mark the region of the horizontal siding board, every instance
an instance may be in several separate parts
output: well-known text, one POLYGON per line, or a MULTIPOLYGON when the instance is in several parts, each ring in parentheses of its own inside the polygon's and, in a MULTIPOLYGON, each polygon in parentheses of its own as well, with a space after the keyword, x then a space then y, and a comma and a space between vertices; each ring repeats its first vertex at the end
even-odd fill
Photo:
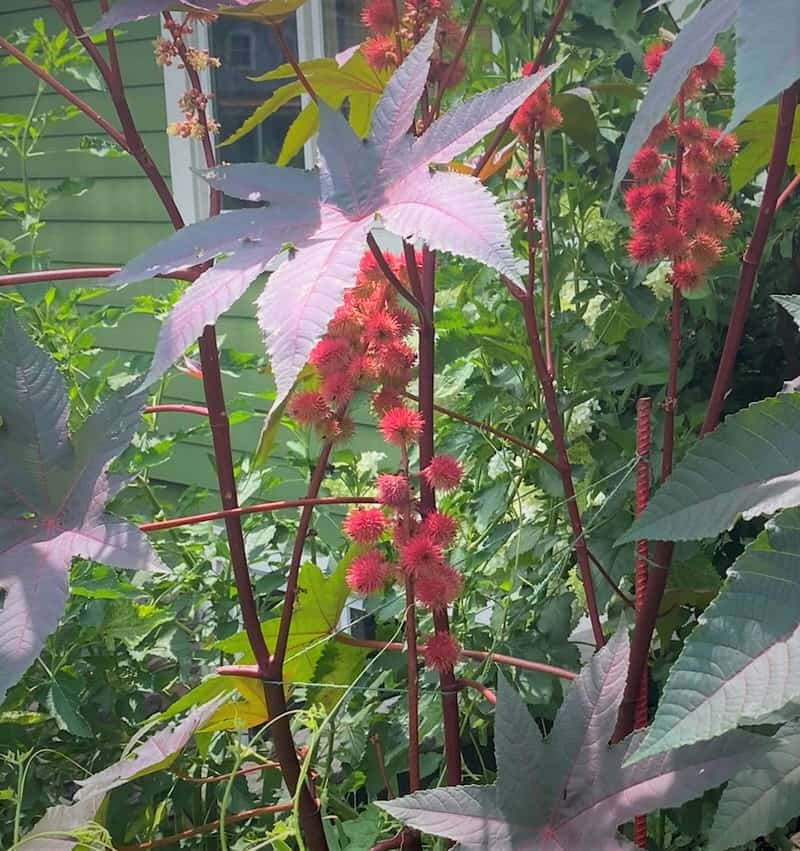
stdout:
MULTIPOLYGON (((44 219, 49 222, 73 221, 78 222, 108 222, 121 220, 152 223, 166 223, 167 219, 163 206, 149 183, 144 180, 113 178, 99 178, 82 196, 57 198, 46 208, 44 219), (124 205, 119 202, 124 198, 124 205)), ((46 186, 55 185, 56 181, 41 181, 46 186)))
MULTIPOLYGON (((164 131, 166 124, 166 106, 163 89, 160 83, 131 89, 128 93, 128 101, 139 131, 164 131)), ((88 105, 106 118, 110 123, 114 123, 115 114, 106 93, 92 91, 83 93, 82 98, 88 105)), ((97 125, 83 114, 62 124, 60 131, 72 135, 80 135, 96 131, 97 125)), ((3 112, 26 114, 30 106, 30 94, 2 98, 3 112)), ((48 91, 41 97, 41 110, 46 111, 63 105, 64 99, 57 93, 48 91)))
MULTIPOLYGON (((151 38, 144 40, 124 41, 119 45, 118 52, 121 64, 125 69, 125 84, 128 89, 144 85, 161 85, 163 78, 163 69, 152 60, 151 38), (144 61, 148 50, 152 61, 144 61)), ((31 90, 31 72, 19 64, 2 68, 3 98, 30 94, 31 90)), ((70 90, 82 96, 86 91, 93 91, 90 87, 70 74, 57 74, 58 79, 70 90)))
MULTIPOLYGON (((11 3, 0 5, 0 33, 9 34, 19 29, 31 31, 33 19, 39 18, 43 20, 47 34, 53 36, 65 28, 59 16, 49 4, 39 3, 25 3, 18 0, 12 0, 11 3)), ((119 27, 117 31, 117 42, 122 43, 135 40, 153 40, 159 34, 159 26, 154 17, 134 23, 129 23, 119 27)), ((77 2, 76 10, 84 27, 88 29, 99 19, 98 4, 94 2, 77 2)))

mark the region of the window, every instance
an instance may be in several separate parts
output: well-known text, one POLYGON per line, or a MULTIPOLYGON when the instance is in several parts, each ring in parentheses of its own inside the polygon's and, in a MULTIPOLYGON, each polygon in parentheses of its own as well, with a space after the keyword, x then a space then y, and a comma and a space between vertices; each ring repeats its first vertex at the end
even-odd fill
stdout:
MULTIPOLYGON (((273 29, 241 18, 221 16, 209 27, 197 27, 191 37, 194 46, 207 49, 222 60, 220 68, 201 74, 203 88, 213 94, 210 109, 214 118, 220 125, 219 139, 226 139, 239 128, 258 106, 286 81, 282 80, 255 82, 247 78, 261 75, 285 63, 273 29)), ((283 33, 292 53, 302 61, 315 57, 332 56, 361 41, 364 35, 360 19, 361 0, 309 0, 281 24, 283 33)), ((283 105, 263 123, 236 142, 219 150, 220 158, 228 162, 276 162, 287 132, 307 98, 295 99, 283 105)), ((187 222, 207 216, 207 192, 191 175, 191 168, 204 166, 198 145, 188 144, 186 140, 170 138, 170 165, 178 204, 187 222)), ((174 67, 164 69, 168 120, 181 119, 176 103, 186 86, 183 72, 174 67)), ((310 143, 290 164, 300 167, 313 165, 314 153, 310 143)), ((225 198, 226 205, 238 203, 225 198)))

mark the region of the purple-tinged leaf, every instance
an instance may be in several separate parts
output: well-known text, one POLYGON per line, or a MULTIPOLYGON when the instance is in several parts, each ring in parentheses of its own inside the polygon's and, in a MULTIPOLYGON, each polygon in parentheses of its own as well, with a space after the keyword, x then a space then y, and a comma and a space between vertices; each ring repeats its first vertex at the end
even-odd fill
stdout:
POLYGON ((377 166, 376 150, 370 143, 357 137, 342 114, 321 101, 318 105, 319 117, 318 145, 321 169, 321 201, 336 207, 352 220, 374 212, 374 205, 368 204, 375 192, 375 177, 377 166))
POLYGON ((561 62, 557 62, 532 75, 494 88, 473 97, 446 113, 434 122, 423 135, 416 140, 401 167, 407 173, 418 167, 434 162, 448 162, 474 145, 512 113, 558 68, 561 62))
POLYGON ((116 763, 95 775, 77 782, 79 789, 72 804, 55 806, 48 809, 43 818, 23 838, 19 846, 27 851, 73 851, 77 846, 86 847, 81 840, 88 825, 96 820, 108 792, 138 777, 155 772, 169 766, 186 746, 195 732, 203 727, 230 695, 224 695, 197 708, 177 727, 160 730, 151 736, 116 763))
POLYGON ((725 132, 729 132, 760 106, 771 100, 783 90, 789 88, 800 76, 800 7, 797 0, 772 0, 765 6, 764 0, 739 0, 737 20, 736 79, 734 95, 735 107, 725 132))
MULTIPOLYGON (((319 204, 302 204, 298 202, 293 209, 289 206, 236 210, 189 225, 144 252, 107 280, 108 286, 117 286, 194 266, 210 260, 217 255, 251 247, 252 243, 266 241, 265 254, 273 244, 272 230, 279 227, 284 237, 290 230, 300 238, 305 234, 312 233, 319 224, 319 204)), ((270 254, 265 261, 272 259, 270 254)))
POLYGON ((646 141, 654 127, 668 111, 693 67, 705 61, 718 34, 731 27, 735 21, 739 0, 712 0, 685 24, 668 51, 664 54, 660 68, 653 78, 632 125, 625 139, 616 170, 612 190, 613 195, 627 171, 633 157, 646 141))
POLYGON ((347 288, 353 285, 364 250, 364 241, 371 223, 363 220, 351 224, 335 239, 316 241, 290 257, 271 275, 263 294, 258 301, 258 320, 265 337, 266 348, 271 360, 276 388, 275 406, 280 404, 292 387, 315 344, 324 333, 347 288))
POLYGON ((619 826, 652 809, 678 806, 727 780, 748 759, 764 750, 766 740, 739 731, 699 745, 665 753, 628 766, 624 764, 643 736, 639 733, 615 747, 608 744, 624 688, 629 656, 628 636, 621 630, 581 673, 567 695, 548 739, 539 746, 537 726, 501 681, 496 720, 498 784, 490 787, 457 787, 421 792, 377 805, 413 828, 459 841, 459 848, 480 851, 615 851, 635 848, 617 833, 619 826), (528 780, 522 773, 522 767, 533 776, 528 780), (515 738, 523 744, 515 750, 515 738))
POLYGON ((286 241, 294 246, 289 258, 273 275, 259 304, 259 317, 277 386, 275 411, 290 390, 316 341, 324 333, 347 287, 354 285, 366 234, 380 222, 399 235, 485 263, 515 281, 518 277, 506 225, 493 197, 475 181, 455 174, 430 174, 428 166, 432 160, 447 159, 469 147, 516 109, 557 66, 476 97, 437 121, 415 142, 409 133, 418 93, 425 81, 435 32, 431 30, 395 73, 377 105, 371 138, 363 140, 356 136, 341 113, 320 103, 320 163, 318 195, 313 192, 316 176, 254 164, 222 167, 204 175, 213 185, 239 198, 268 199, 269 208, 231 213, 186 228, 131 262, 109 282, 120 284, 204 262, 221 253, 233 253, 220 273, 211 273, 188 289, 168 319, 147 381, 160 374, 202 328, 217 319, 247 283, 246 278, 272 261, 286 241), (221 279, 221 296, 214 291, 221 279))
MULTIPOLYGON (((181 0, 118 0, 109 11, 102 16, 86 33, 92 34, 117 27, 121 24, 134 22, 157 15, 168 9, 188 12, 195 11, 213 12, 225 7, 237 7, 244 8, 257 3, 263 3, 265 0, 181 0)), ((273 5, 279 8, 283 1, 290 12, 302 4, 303 0, 272 0, 273 5)))
POLYGON ((128 569, 162 568, 160 561, 141 532, 135 526, 103 514, 105 503, 119 490, 120 478, 107 476, 107 466, 128 444, 139 421, 141 398, 120 393, 108 398, 71 439, 66 429, 67 393, 47 355, 35 345, 22 343, 22 332, 12 311, 8 311, 0 324, 0 375, 6 392, 0 394, 0 411, 5 427, 0 434, 0 622, 0 700, 34 660, 62 615, 68 592, 68 572, 73 557, 81 556, 128 569), (35 422, 36 427, 26 432, 25 426, 35 422))
POLYGON ((116 763, 84 780, 77 780, 80 789, 75 796, 75 801, 81 801, 99 794, 105 794, 135 778, 161 770, 171 765, 179 754, 187 745, 197 730, 201 729, 214 714, 229 698, 231 694, 224 694, 195 709, 178 725, 160 730, 151 736, 116 763))
MULTIPOLYGON (((240 298, 251 284, 264 270, 267 264, 264 258, 270 256, 270 250, 260 245, 241 250, 232 256, 219 262, 200 276, 191 288, 186 291, 174 306, 162 324, 150 368, 141 386, 147 387, 160 378, 164 373, 202 333, 205 326, 212 324, 240 298)), ((289 232, 276 228, 270 234, 271 238, 278 237, 280 244, 289 232)), ((279 244, 273 246, 272 252, 276 252, 281 248, 279 244)))
POLYGON ((220 190, 227 196, 253 202, 268 202, 268 205, 294 203, 301 199, 313 203, 319 199, 320 189, 319 173, 263 163, 242 163, 240 164, 221 165, 212 169, 196 170, 197 174, 214 188, 220 190))
POLYGON ((378 151, 377 173, 385 178, 386 169, 392 167, 391 159, 399 153, 407 153, 413 140, 410 130, 414 123, 417 105, 429 74, 431 53, 433 49, 437 26, 434 24, 390 79, 373 113, 369 141, 378 151))
POLYGON ((72 804, 61 804, 48 808, 45 814, 22 839, 19 848, 23 851, 72 851, 77 847, 86 848, 80 837, 85 836, 87 827, 95 821, 104 799, 104 795, 98 794, 72 804))
POLYGON ((499 215, 493 194, 475 178, 448 172, 426 172, 417 173, 414 178, 393 187, 379 213, 386 228, 401 237, 425 243, 433 249, 448 251, 483 263, 515 281, 519 278, 513 253, 508 242, 505 223, 499 215))

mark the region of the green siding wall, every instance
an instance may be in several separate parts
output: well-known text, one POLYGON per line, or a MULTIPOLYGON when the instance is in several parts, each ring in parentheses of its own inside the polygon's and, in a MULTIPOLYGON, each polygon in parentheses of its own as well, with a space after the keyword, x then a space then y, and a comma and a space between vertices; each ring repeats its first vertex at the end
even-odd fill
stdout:
MULTIPOLYGON (((40 247, 48 249, 52 267, 121 264, 172 230, 153 191, 131 158, 102 158, 83 153, 69 153, 83 134, 97 135, 97 128, 83 117, 56 125, 40 147, 46 154, 30 161, 29 174, 38 181, 58 181, 68 176, 94 178, 93 187, 81 197, 61 199, 48 208, 40 247)), ((153 62, 152 43, 159 30, 154 20, 127 25, 118 45, 131 107, 145 141, 162 174, 170 176, 162 70, 153 62)), ((200 434, 178 445, 171 460, 153 470, 159 479, 214 488, 215 477, 210 457, 210 438, 200 434)), ((150 316, 136 315, 123 319, 119 327, 97 332, 98 343, 123 360, 126 355, 152 351, 159 323, 150 316)), ((237 351, 263 352, 261 337, 253 317, 253 301, 262 284, 256 284, 217 324, 218 335, 237 351)), ((42 17, 51 36, 62 29, 50 7, 36 0, 6 0, 0 4, 0 33, 9 33, 18 28, 29 29, 34 18, 42 17)), ((23 68, 0 67, 0 112, 20 112, 28 109, 36 84, 23 68)), ((268 378, 254 371, 224 377, 229 408, 267 408, 265 401, 251 397, 270 388, 268 378)), ((285 464, 287 430, 283 431, 272 466, 285 483, 269 493, 269 498, 300 494, 306 486, 285 464)), ((164 401, 203 402, 201 382, 178 373, 170 380, 164 401)), ((237 455, 254 450, 261 425, 260 416, 232 425, 232 440, 237 455)), ((135 295, 164 290, 170 282, 152 281, 109 292, 99 302, 117 306, 127 304, 135 295)), ((67 78, 63 80, 116 125, 110 99, 67 78)), ((360 450, 384 448, 362 410, 354 446, 360 450)), ((78 0, 76 6, 85 27, 94 22, 97 14, 97 0, 78 0)), ((165 415, 159 420, 164 430, 174 430, 196 424, 184 415, 165 415)), ((18 179, 12 162, 0 179, 18 179)), ((0 236, 8 236, 8 226, 0 222, 0 236)), ((45 95, 47 103, 56 102, 56 96, 45 95)))

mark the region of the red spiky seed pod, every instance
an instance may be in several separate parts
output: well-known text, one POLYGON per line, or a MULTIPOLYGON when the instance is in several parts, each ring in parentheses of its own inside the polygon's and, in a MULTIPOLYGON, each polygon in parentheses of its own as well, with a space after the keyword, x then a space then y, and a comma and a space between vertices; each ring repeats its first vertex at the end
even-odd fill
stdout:
POLYGON ((429 637, 424 644, 422 649, 426 667, 441 673, 449 670, 457 663, 460 656, 461 649, 457 641, 448 632, 437 632, 429 637))
POLYGON ((376 550, 371 550, 353 559, 347 570, 346 579, 348 585, 354 592, 364 596, 375 593, 385 585, 391 573, 391 567, 376 550))
POLYGON ((379 508, 356 508, 348 514, 343 523, 343 530, 347 537, 356 543, 363 544, 371 544, 376 542, 386 529, 388 521, 386 517, 379 508))
POLYGON ((389 409, 382 417, 379 426, 381 432, 387 443, 401 447, 406 447, 418 439, 423 427, 424 421, 420 413, 403 406, 389 409))
POLYGON ((422 475, 430 487, 442 491, 449 491, 455 489, 460 482, 463 475, 463 469, 456 459, 448 455, 434 456, 422 472, 422 475))

